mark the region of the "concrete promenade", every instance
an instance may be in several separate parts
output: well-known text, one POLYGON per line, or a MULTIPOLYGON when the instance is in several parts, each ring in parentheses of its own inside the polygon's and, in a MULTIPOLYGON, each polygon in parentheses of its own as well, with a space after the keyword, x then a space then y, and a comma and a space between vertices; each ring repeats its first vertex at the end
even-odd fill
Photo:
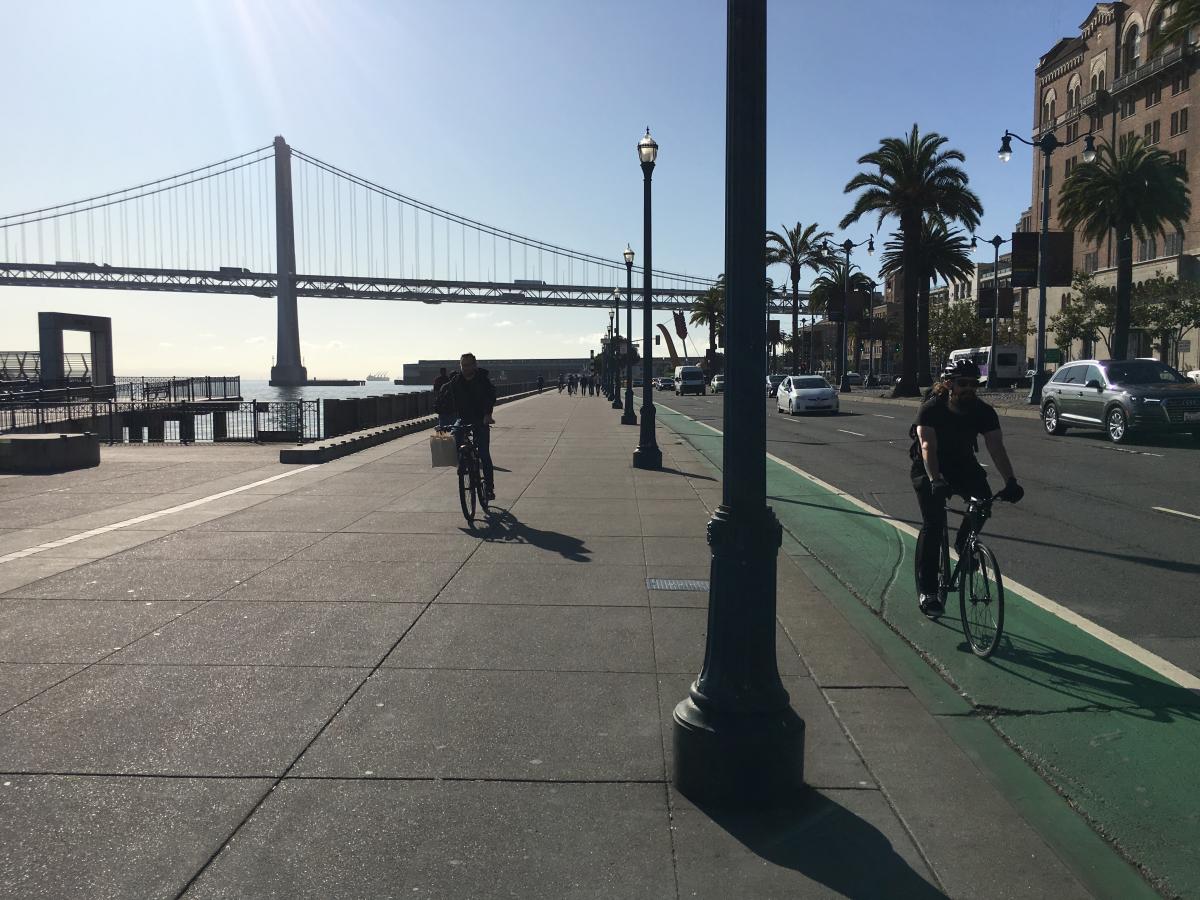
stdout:
POLYGON ((794 897, 1129 897, 1148 890, 1100 839, 1059 825, 1074 813, 1009 750, 958 741, 951 732, 986 724, 959 721, 952 693, 925 664, 898 665, 887 641, 832 605, 795 562, 796 545, 788 536, 779 559, 778 662, 794 706, 807 723, 806 796, 772 813, 734 814, 698 809, 670 786, 670 714, 700 667, 704 646, 706 592, 647 589, 647 579, 708 579, 706 520, 720 500, 719 473, 683 439, 660 427, 665 469, 649 474, 629 467, 637 436, 602 399, 549 393, 499 408, 493 438, 498 498, 490 525, 466 530, 451 470, 431 470, 426 434, 415 434, 321 466, 284 466, 261 448, 106 448, 100 468, 63 475, 0 477, 0 898, 794 897))

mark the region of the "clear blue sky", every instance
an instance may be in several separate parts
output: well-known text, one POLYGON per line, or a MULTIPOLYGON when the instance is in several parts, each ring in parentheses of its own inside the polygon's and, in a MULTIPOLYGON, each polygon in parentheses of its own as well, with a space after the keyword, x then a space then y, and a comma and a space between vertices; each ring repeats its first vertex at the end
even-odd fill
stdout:
MULTIPOLYGON (((543 240, 616 258, 627 241, 641 251, 641 180, 634 145, 648 124, 661 147, 654 178, 656 266, 713 275, 723 270, 725 4, 716 0, 626 2, 622 0, 469 0, 418 2, 202 0, 11 1, 4 4, 0 57, 5 61, 9 115, 1 148, 0 215, 65 202, 171 174, 268 144, 273 136, 354 173, 458 213, 543 240)), ((840 3, 772 0, 769 6, 768 226, 816 221, 832 231, 851 203, 842 190, 860 155, 914 124, 941 133, 966 154, 968 171, 985 207, 981 234, 1008 233, 1029 201, 1031 167, 1024 147, 1008 167, 995 160, 1003 129, 1028 133, 1032 120, 1032 66, 1060 37, 1074 34, 1092 4, 1062 0, 1012 0, 999 6, 972 0, 840 3)), ((382 368, 398 376, 402 362, 474 350, 480 356, 585 356, 607 321, 602 311, 300 300, 301 334, 310 375, 349 377, 382 368)), ((273 304, 251 298, 0 288, 0 349, 36 349, 36 311, 50 309, 113 316, 119 374, 266 374, 274 341, 273 304)), ((848 236, 861 240, 875 225, 853 227, 848 236)))

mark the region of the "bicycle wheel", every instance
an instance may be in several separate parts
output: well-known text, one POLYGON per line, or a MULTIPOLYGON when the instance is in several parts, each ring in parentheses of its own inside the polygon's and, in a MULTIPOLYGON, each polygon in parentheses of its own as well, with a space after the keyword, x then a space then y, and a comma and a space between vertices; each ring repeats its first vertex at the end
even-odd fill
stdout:
POLYGON ((481 465, 477 450, 471 454, 472 477, 472 484, 480 506, 486 514, 489 510, 486 486, 482 477, 481 465))
POLYGON ((960 570, 960 612, 964 633, 973 652, 983 658, 989 657, 999 644, 1003 631, 1004 609, 1004 594, 1000 570, 993 553, 983 544, 976 542, 964 553, 960 570))
POLYGON ((476 508, 476 494, 473 482, 470 457, 464 448, 460 453, 460 461, 457 469, 458 483, 458 491, 461 509, 468 523, 473 525, 476 508))

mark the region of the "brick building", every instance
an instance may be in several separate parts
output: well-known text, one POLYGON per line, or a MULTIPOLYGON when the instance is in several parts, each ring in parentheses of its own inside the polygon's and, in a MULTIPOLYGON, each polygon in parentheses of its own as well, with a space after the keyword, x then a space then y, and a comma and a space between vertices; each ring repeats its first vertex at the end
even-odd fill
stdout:
MULTIPOLYGON (((1092 132, 1096 140, 1118 146, 1135 134, 1194 169, 1200 156, 1200 135, 1190 127, 1190 104, 1199 54, 1193 45, 1199 34, 1151 54, 1150 43, 1173 13, 1173 4, 1162 0, 1097 3, 1080 26, 1079 35, 1061 38, 1039 61, 1035 71, 1033 105, 1033 140, 1052 130, 1063 145, 1051 155, 1049 229, 1061 229, 1057 219, 1058 192, 1066 176, 1081 162, 1085 135, 1092 132)), ((1134 282, 1158 276, 1200 279, 1200 197, 1194 196, 1192 215, 1183 231, 1134 241, 1134 282)), ((1075 235, 1073 269, 1096 274, 1097 284, 1115 286, 1116 246, 1112 235, 1096 246, 1075 235)), ((1037 231, 1041 221, 1043 155, 1031 149, 1027 157, 1031 172, 1031 208, 1022 218, 1019 231, 1037 231)), ((1152 355, 1150 335, 1133 333, 1130 347, 1134 356, 1152 355)), ((1197 368, 1197 334, 1190 334, 1191 348, 1177 355, 1181 368, 1197 368)), ((1047 320, 1059 311, 1067 287, 1048 289, 1047 320)), ((1037 291, 1028 291, 1031 318, 1036 315, 1037 291)), ((1047 346, 1053 346, 1053 335, 1047 335, 1047 346)))

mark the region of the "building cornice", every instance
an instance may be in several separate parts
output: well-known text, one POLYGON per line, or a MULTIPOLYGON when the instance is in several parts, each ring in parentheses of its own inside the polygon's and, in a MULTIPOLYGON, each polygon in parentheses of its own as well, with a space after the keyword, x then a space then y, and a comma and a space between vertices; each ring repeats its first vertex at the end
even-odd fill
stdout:
POLYGON ((1049 71, 1039 76, 1039 86, 1042 87, 1051 82, 1056 80, 1071 71, 1082 66, 1085 54, 1082 51, 1062 63, 1049 71))
POLYGON ((1124 2, 1098 3, 1080 26, 1081 35, 1086 39, 1091 37, 1099 27, 1114 23, 1119 8, 1125 8, 1124 2))

